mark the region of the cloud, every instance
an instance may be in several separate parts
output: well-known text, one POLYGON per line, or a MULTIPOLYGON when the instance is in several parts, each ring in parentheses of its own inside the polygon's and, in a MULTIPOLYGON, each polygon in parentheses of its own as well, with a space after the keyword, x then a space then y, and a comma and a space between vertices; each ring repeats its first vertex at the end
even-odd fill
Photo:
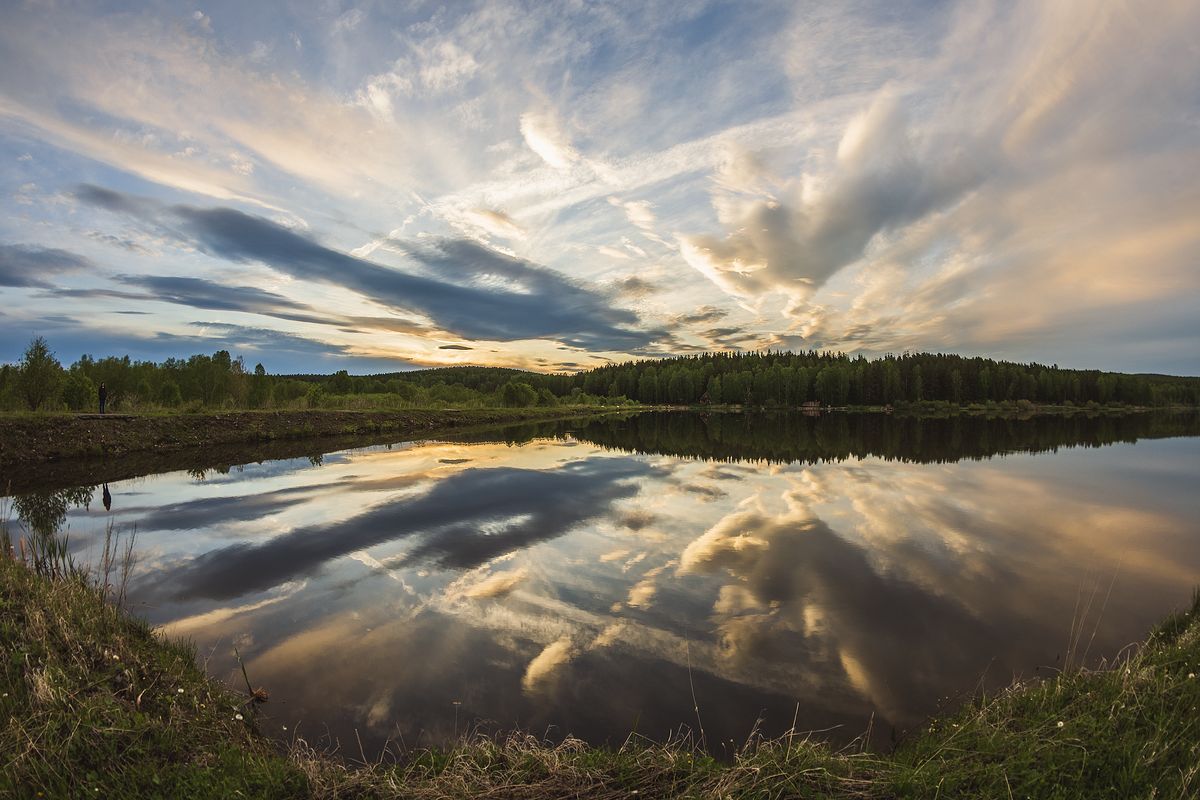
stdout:
MULTIPOLYGON (((269 177, 276 169, 301 182, 348 195, 375 181, 397 186, 412 182, 417 172, 436 171, 438 145, 434 143, 417 156, 409 138, 423 127, 418 118, 381 126, 366 110, 347 101, 342 92, 309 83, 290 67, 298 58, 281 59, 278 69, 266 69, 248 56, 237 56, 221 35, 213 36, 207 15, 194 25, 181 26, 172 14, 94 13, 82 8, 46 10, 32 7, 12 10, 0 35, 6 66, 24 64, 18 79, 8 67, 0 72, 0 119, 20 125, 49 143, 165 186, 219 198, 275 207, 280 200, 269 177), (240 174, 224 155, 233 149, 261 168, 250 175, 240 174)), ((230 27, 237 24, 238 12, 229 11, 230 27)), ((299 53, 301 37, 292 35, 299 53)))
POLYGON ((647 571, 640 580, 630 588, 625 603, 631 607, 643 609, 649 608, 658 590, 656 582, 657 576, 664 572, 667 566, 660 566, 647 571))
POLYGON ((527 571, 522 569, 495 573, 468 587, 463 590, 463 595, 473 599, 489 599, 503 596, 509 594, 528 578, 527 571))
POLYGON ((576 654, 576 650, 569 635, 564 635, 544 648, 529 664, 522 679, 522 686, 526 693, 532 693, 541 689, 552 679, 556 672, 572 660, 576 654))
POLYGON ((634 275, 623 278, 619 280, 614 284, 619 294, 630 297, 642 297, 657 291, 661 288, 656 284, 639 276, 634 275))
POLYGON ((447 345, 442 345, 437 349, 446 350, 450 350, 469 351, 475 349, 466 345, 456 344, 449 344, 447 345))
POLYGON ((975 616, 948 597, 931 594, 918 585, 880 573, 865 550, 846 541, 792 498, 790 510, 778 516, 743 510, 725 517, 685 549, 679 565, 680 574, 724 574, 729 582, 714 602, 714 621, 720 633, 723 657, 749 670, 772 669, 779 662, 803 665, 823 683, 817 690, 827 694, 850 687, 873 704, 892 724, 913 725, 937 703, 948 674, 962 675, 976 668, 978 653, 991 635, 975 616), (928 657, 918 657, 904 643, 921 642, 928 657))
POLYGON ((556 116, 550 111, 529 111, 520 117, 520 130, 528 147, 550 166, 560 170, 567 170, 580 160, 580 156, 561 129, 556 116))
POLYGON ((630 255, 624 251, 605 245, 597 247, 597 252, 603 255, 619 260, 630 260, 630 255))
MULTIPOLYGON (((173 531, 207 529, 215 526, 254 520, 283 511, 302 503, 322 487, 316 486, 299 486, 250 495, 198 498, 160 506, 139 517, 137 523, 139 530, 150 531, 173 531)), ((124 509, 128 514, 137 509, 124 509)))
POLYGON ((844 267, 861 258, 872 239, 957 201, 981 182, 990 155, 977 148, 971 152, 918 152, 900 100, 894 93, 886 91, 848 125, 838 146, 836 165, 824 188, 814 189, 800 182, 782 201, 772 196, 748 196, 745 191, 761 174, 736 158, 722 167, 713 195, 719 217, 735 230, 725 236, 695 235, 679 237, 680 252, 688 263, 733 297, 747 301, 777 290, 799 299, 806 298, 844 267))
POLYGON ((81 200, 111 210, 164 221, 165 229, 215 257, 240 262, 258 261, 300 279, 345 286, 382 304, 427 315, 439 326, 465 338, 501 340, 553 338, 583 349, 616 350, 646 346, 658 333, 636 329, 638 319, 635 313, 614 307, 604 294, 522 259, 497 252, 478 243, 459 239, 431 239, 414 242, 391 242, 393 247, 446 281, 403 272, 323 246, 311 238, 269 220, 224 207, 202 209, 189 206, 162 207, 99 187, 83 186, 75 194, 81 200))
MULTIPOLYGON (((330 245, 398 229, 397 239, 433 246, 446 234, 495 239, 529 264, 552 266, 578 280, 611 280, 618 251, 647 265, 647 278, 672 289, 653 297, 656 317, 667 321, 705 304, 751 311, 739 334, 706 341, 700 328, 641 343, 604 339, 630 355, 687 347, 825 347, 872 351, 933 348, 1106 368, 1188 370, 1199 362, 1192 298, 1200 287, 1191 255, 1200 243, 1194 114, 1199 79, 1188 34, 1200 24, 1196 3, 1162 0, 1151 14, 1133 14, 1126 4, 1022 2, 957 4, 946 14, 926 5, 896 16, 867 3, 798 10, 785 4, 740 11, 648 5, 616 16, 603 6, 557 9, 456 5, 437 12, 366 5, 290 15, 261 49, 242 36, 243 11, 224 7, 206 31, 185 14, 96 12, 93 8, 16 4, 0 29, 0 126, 12 147, 13 187, 36 183, 39 193, 17 192, 23 219, 76 235, 44 187, 68 184, 85 163, 109 186, 157 185, 137 191, 198 206, 197 192, 224 205, 305 213, 330 245)), ((540 342, 509 358, 552 356, 540 342)), ((650 293, 634 287, 609 305, 650 293)))
POLYGON ((640 531, 655 524, 660 518, 653 513, 642 509, 635 509, 622 514, 618 520, 621 525, 633 531, 640 531))
POLYGON ((493 235, 510 239, 523 239, 526 235, 525 229, 506 213, 495 209, 475 208, 467 211, 465 216, 468 221, 493 235))
POLYGON ((410 45, 412 53, 394 61, 387 71, 369 76, 355 95, 357 103, 382 120, 394 123, 396 102, 421 95, 430 96, 447 94, 459 91, 480 71, 480 65, 471 53, 452 41, 443 40, 434 42, 417 42, 410 45))
POLYGON ((623 210, 629 222, 641 229, 648 231, 653 231, 655 226, 656 218, 652 210, 652 204, 648 201, 623 201, 616 197, 609 197, 608 200, 610 204, 623 210))
POLYGON ((638 490, 637 479, 650 471, 647 465, 627 459, 597 459, 568 464, 552 472, 507 468, 469 468, 441 480, 421 496, 400 498, 368 509, 345 520, 297 528, 262 542, 238 544, 193 557, 146 579, 156 593, 179 598, 228 598, 263 590, 317 569, 332 558, 389 541, 412 538, 412 546, 397 566, 428 562, 445 569, 471 569, 510 552, 563 535, 584 521, 609 512, 615 501, 633 496, 638 490), (569 498, 569 502, 547 502, 545 498, 569 498))
POLYGON ((330 32, 336 35, 353 31, 361 24, 365 16, 363 10, 359 8, 352 8, 342 14, 335 19, 330 32))
MULTIPOLYGON (((433 332, 428 326, 402 317, 347 316, 335 314, 285 297, 277 293, 251 286, 233 286, 200 278, 177 276, 120 275, 115 278, 122 285, 140 289, 142 293, 111 289, 72 289, 50 288, 44 295, 54 297, 80 299, 106 299, 170 303, 194 308, 255 314, 291 321, 335 327, 348 332, 371 330, 423 335, 433 332)), ((146 313, 128 311, 122 313, 146 313)))
POLYGON ((96 267, 89 259, 62 249, 0 243, 0 286, 28 288, 44 288, 53 286, 48 279, 67 274, 85 272, 96 273, 96 267))
MULTIPOLYGON (((790 168, 780 168, 778 148, 734 146, 712 176, 711 198, 721 234, 682 234, 677 239, 683 259, 730 296, 759 312, 770 295, 783 295, 788 326, 769 345, 880 351, 943 349, 1013 358, 1144 369, 1185 339, 1195 345, 1200 331, 1162 341, 1155 332, 1164 316, 1181 332, 1190 313, 1179 299, 1200 289, 1189 260, 1200 240, 1195 170, 1182 169, 1200 157, 1189 116, 1200 78, 1177 68, 1188 45, 1181 31, 1200 23, 1200 12, 1188 3, 1166 3, 1157 15, 1134 18, 1121 6, 1020 4, 962 6, 938 36, 935 56, 901 35, 880 59, 842 65, 842 73, 879 76, 854 115, 840 118, 838 133, 790 168)), ((881 40, 878 20, 857 20, 855 49, 881 40)), ((1175 371, 1190 369, 1175 355, 1175 371)))
POLYGON ((673 323, 678 326, 692 326, 702 324, 718 322, 726 317, 729 312, 724 309, 709 305, 701 307, 690 313, 678 315, 673 319, 673 323))

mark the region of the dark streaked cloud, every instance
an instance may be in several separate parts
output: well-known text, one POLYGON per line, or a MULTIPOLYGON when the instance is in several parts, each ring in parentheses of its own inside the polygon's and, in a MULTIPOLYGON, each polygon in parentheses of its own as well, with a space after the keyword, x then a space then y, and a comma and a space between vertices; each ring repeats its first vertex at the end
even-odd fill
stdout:
POLYGON ((513 286, 512 290, 497 290, 475 286, 467 287, 438 283, 431 287, 424 310, 440 323, 471 338, 516 339, 555 338, 571 346, 592 350, 617 350, 644 347, 663 333, 636 329, 639 319, 632 311, 614 307, 610 297, 522 259, 505 255, 469 240, 445 238, 426 246, 402 245, 408 257, 438 273, 476 285, 499 277, 513 286), (473 311, 482 317, 472 320, 467 317, 473 311))
POLYGON ((450 344, 448 345, 443 345, 439 346, 439 349, 446 350, 452 350, 469 351, 475 348, 459 344, 450 344))
POLYGON ((82 184, 73 191, 75 198, 88 204, 114 212, 136 217, 144 217, 152 215, 158 209, 158 204, 154 201, 115 191, 102 187, 90 184, 82 184))
POLYGON ((602 459, 571 464, 552 472, 508 468, 467 470, 439 481, 427 494, 379 505, 347 520, 296 529, 259 544, 240 544, 207 552, 153 578, 158 592, 182 599, 202 597, 224 599, 260 591, 314 570, 331 559, 390 540, 416 536, 420 541, 404 560, 432 562, 444 568, 471 568, 502 554, 559 536, 586 520, 609 512, 614 502, 637 494, 637 479, 653 468, 633 459, 602 459))
POLYGON ((621 279, 615 283, 616 290, 622 295, 635 298, 642 297, 657 291, 660 287, 655 283, 635 275, 621 279))
POLYGON ((96 269, 91 261, 82 256, 62 249, 0 243, 0 286, 14 287, 45 288, 53 285, 46 279, 66 273, 75 273, 96 269))
MULTIPOLYGON (((311 310, 309 306, 288 299, 279 294, 248 286, 228 286, 200 278, 173 276, 122 276, 118 279, 123 283, 142 288, 150 292, 152 299, 212 310, 226 310, 259 313, 267 312, 279 316, 281 311, 306 312, 311 310)), ((320 321, 319 317, 306 313, 298 313, 289 317, 309 321, 320 321)))
POLYGON ((708 324, 715 323, 723 319, 728 315, 728 311, 714 306, 704 306, 691 313, 676 316, 673 321, 677 326, 691 326, 701 324, 708 324))
POLYGON ((204 497, 164 505, 137 519, 137 528, 141 531, 168 531, 193 530, 253 520, 285 510, 300 503, 318 487, 300 486, 257 494, 228 497, 224 496, 204 497))
POLYGON ((144 290, 140 293, 111 289, 71 289, 51 288, 44 294, 56 297, 81 299, 96 298, 162 302, 209 310, 241 312, 312 324, 334 326, 346 332, 372 330, 422 334, 431 331, 428 327, 412 320, 399 317, 341 316, 322 311, 311 305, 293 300, 277 293, 250 286, 229 286, 202 278, 174 276, 121 275, 116 280, 125 285, 144 290))
POLYGON ((171 224, 167 227, 212 256, 238 262, 260 262, 296 278, 344 286, 385 305, 426 315, 441 327, 469 339, 511 340, 553 338, 577 347, 599 350, 618 350, 644 347, 658 334, 639 329, 637 314, 613 306, 610 297, 553 271, 465 239, 443 238, 420 242, 391 242, 394 247, 438 278, 409 273, 329 248, 310 238, 267 219, 224 207, 162 206, 100 187, 85 185, 77 189, 75 198, 108 210, 171 224))

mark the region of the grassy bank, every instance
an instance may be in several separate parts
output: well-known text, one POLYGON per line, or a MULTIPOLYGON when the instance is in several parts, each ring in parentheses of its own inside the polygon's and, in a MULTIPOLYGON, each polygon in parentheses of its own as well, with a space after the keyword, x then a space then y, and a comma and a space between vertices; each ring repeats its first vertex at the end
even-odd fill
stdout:
POLYGON ((106 460, 136 454, 157 454, 240 445, 316 439, 354 439, 362 443, 427 437, 479 427, 529 421, 609 413, 613 410, 592 406, 559 406, 551 407, 414 410, 398 411, 239 411, 216 413, 136 415, 56 414, 0 414, 0 474, 46 463, 80 462, 93 475, 96 466, 106 460))
POLYGON ((256 706, 248 690, 236 691, 205 676, 188 646, 162 640, 140 621, 116 609, 92 582, 76 574, 52 580, 7 557, 0 559, 0 749, 4 755, 0 797, 413 797, 595 798, 666 797, 857 798, 994 797, 1077 798, 1196 797, 1200 790, 1200 609, 1200 595, 1188 612, 1170 617, 1141 644, 1101 671, 1075 671, 1044 681, 1018 685, 936 721, 892 753, 834 752, 801 736, 747 743, 731 764, 718 763, 686 743, 662 745, 634 739, 618 750, 592 748, 572 740, 554 747, 520 735, 504 741, 468 740, 449 750, 404 752, 386 763, 355 767, 309 749, 303 742, 277 743, 255 733, 256 706))

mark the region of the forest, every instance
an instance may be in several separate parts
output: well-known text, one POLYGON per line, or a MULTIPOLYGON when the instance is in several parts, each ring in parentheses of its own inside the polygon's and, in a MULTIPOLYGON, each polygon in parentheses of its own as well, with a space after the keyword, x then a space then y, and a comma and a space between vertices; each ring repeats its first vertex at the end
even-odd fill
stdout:
POLYGON ((19 363, 0 365, 0 410, 88 410, 96 407, 98 386, 105 384, 110 411, 182 410, 208 408, 289 409, 324 408, 428 408, 632 403, 777 408, 812 406, 898 407, 926 402, 968 406, 1007 403, 1047 405, 1200 406, 1200 378, 1081 370, 938 353, 909 353, 872 358, 829 351, 718 353, 626 362, 575 373, 546 374, 495 367, 450 367, 357 376, 342 370, 330 375, 272 375, 261 362, 252 367, 226 350, 157 362, 131 360, 130 356, 83 357, 63 367, 43 338, 34 338, 19 363))

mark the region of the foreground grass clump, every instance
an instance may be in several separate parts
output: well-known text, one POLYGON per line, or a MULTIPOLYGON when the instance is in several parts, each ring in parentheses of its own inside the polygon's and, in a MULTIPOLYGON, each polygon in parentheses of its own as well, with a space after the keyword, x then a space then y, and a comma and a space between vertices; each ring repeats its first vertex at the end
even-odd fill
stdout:
POLYGON ((893 784, 897 796, 988 797, 1077 798, 1200 798, 1200 646, 1200 595, 1198 591, 1189 610, 1170 616, 1152 632, 1145 643, 1100 670, 1074 670, 1044 681, 1014 685, 997 696, 978 700, 946 719, 933 721, 925 732, 893 754, 893 784))
POLYGON ((729 765, 715 761, 689 741, 662 745, 634 738, 618 750, 595 748, 573 739, 554 746, 521 734, 499 741, 480 736, 451 748, 401 753, 398 761, 351 766, 297 741, 284 746, 255 733, 250 699, 205 676, 189 647, 163 640, 142 623, 107 603, 103 591, 77 573, 51 580, 6 556, 0 562, 0 797, 211 798, 221 797, 440 798, 484 796, 510 798, 705 798, 1200 797, 1200 601, 1187 613, 1170 617, 1143 644, 1101 671, 1077 671, 1045 681, 1014 686, 941 719, 889 755, 836 751, 798 736, 750 741, 729 765))
POLYGON ((77 573, 51 581, 16 561, 0 557, 0 747, 5 763, 0 778, 0 797, 178 797, 285 796, 305 793, 304 778, 248 727, 250 712, 242 698, 209 678, 197 666, 192 649, 160 639, 145 624, 105 602, 102 592, 77 573))

